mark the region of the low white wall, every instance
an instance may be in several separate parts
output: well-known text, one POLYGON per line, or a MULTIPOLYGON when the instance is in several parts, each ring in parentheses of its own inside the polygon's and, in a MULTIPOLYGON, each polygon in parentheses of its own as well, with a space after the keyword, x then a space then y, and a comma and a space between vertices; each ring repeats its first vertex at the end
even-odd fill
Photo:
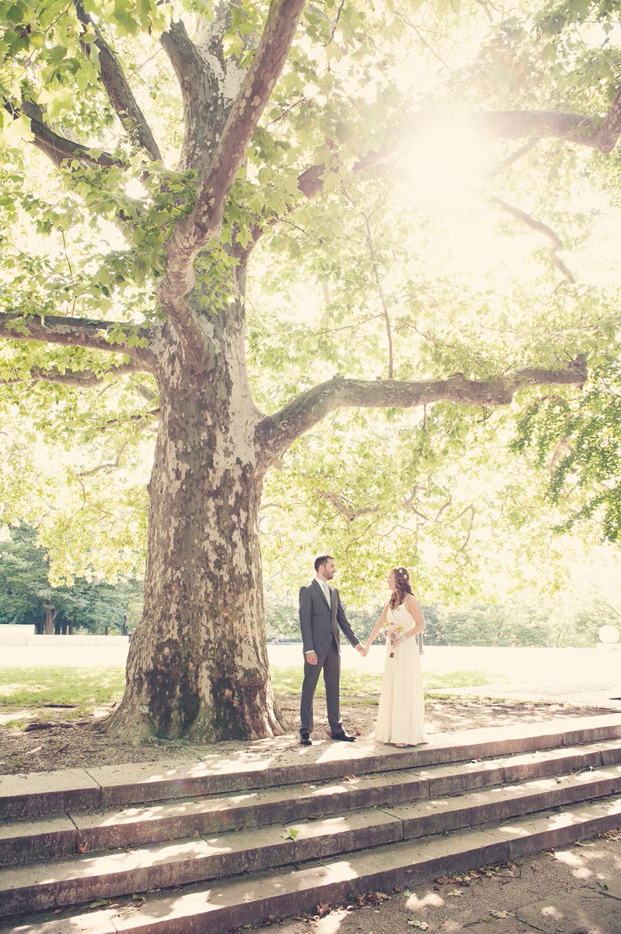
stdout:
POLYGON ((68 645, 75 646, 128 646, 128 636, 112 636, 83 634, 75 635, 34 635, 34 626, 22 625, 14 626, 0 625, 0 646, 35 646, 39 647, 68 645))

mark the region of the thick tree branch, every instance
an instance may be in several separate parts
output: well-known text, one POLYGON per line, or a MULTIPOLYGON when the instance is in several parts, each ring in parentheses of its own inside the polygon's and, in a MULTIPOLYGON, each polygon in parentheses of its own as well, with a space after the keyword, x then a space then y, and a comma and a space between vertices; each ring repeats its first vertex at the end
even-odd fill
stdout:
MULTIPOLYGON (((75 5, 76 12, 85 32, 92 30, 95 36, 94 44, 98 51, 99 71, 102 83, 110 101, 123 127, 135 145, 144 149, 156 161, 162 159, 161 153, 146 119, 134 96, 121 65, 90 16, 85 11, 80 0, 76 0, 75 5)), ((82 42, 82 47, 87 57, 91 58, 91 48, 89 42, 82 42)))
POLYGON ((195 258, 217 231, 222 220, 225 203, 245 154, 249 142, 286 60, 304 4, 304 0, 272 0, 259 46, 224 127, 207 176, 199 186, 192 212, 178 223, 170 240, 167 252, 166 274, 160 292, 162 303, 168 310, 175 325, 175 304, 193 289, 196 277, 193 265, 195 258))
POLYGON ((46 368, 38 367, 32 367, 26 379, 19 377, 4 378, 0 377, 0 384, 23 384, 28 381, 35 382, 53 382, 78 387, 90 387, 104 383, 106 376, 111 375, 116 377, 144 369, 134 362, 129 362, 112 368, 104 373, 99 374, 92 370, 78 371, 63 371, 55 367, 46 368))
POLYGON ((483 113, 476 116, 473 122, 474 128, 490 138, 555 138, 587 146, 603 153, 611 152, 615 147, 621 134, 621 88, 620 86, 606 115, 603 119, 578 113, 558 111, 504 111, 483 113))
POLYGON ((552 244, 549 250, 550 259, 553 263, 570 283, 574 284, 576 280, 574 276, 557 253, 563 248, 563 242, 555 231, 545 223, 538 220, 526 212, 497 197, 492 197, 490 201, 532 230, 546 237, 552 244))
POLYGON ((109 167, 113 165, 122 165, 122 163, 109 154, 104 152, 93 153, 89 147, 61 136, 53 131, 44 123, 41 108, 33 102, 22 101, 19 108, 6 100, 3 107, 17 120, 22 113, 29 118, 32 132, 34 136, 32 143, 44 153, 59 169, 65 160, 77 160, 88 164, 109 167))
POLYGON ((203 123, 209 115, 209 108, 213 98, 217 92, 217 82, 212 72, 208 70, 196 46, 189 37, 183 21, 171 22, 169 29, 161 34, 160 42, 172 65, 179 83, 184 107, 184 142, 179 165, 180 170, 191 167, 193 160, 188 155, 188 148, 192 148, 191 137, 195 135, 195 123, 201 118, 203 123))
POLYGON ((160 42, 172 65, 179 82, 183 97, 190 96, 192 89, 192 82, 199 78, 204 70, 204 64, 196 46, 189 37, 183 21, 173 21, 165 32, 160 36, 160 42))
MULTIPOLYGON (((116 322, 55 316, 25 318, 21 313, 0 313, 0 336, 12 340, 31 340, 70 346, 76 346, 128 355, 137 360, 136 369, 150 369, 152 361, 149 348, 128 347, 121 343, 110 343, 106 338, 107 333, 133 327, 116 322)), ((148 331, 143 331, 140 336, 147 336, 148 331)))
POLYGON ((384 380, 368 381, 336 377, 309 390, 276 413, 263 419, 257 428, 257 440, 262 451, 263 468, 267 469, 273 461, 284 453, 294 440, 306 432, 337 408, 354 407, 410 408, 439 401, 449 401, 465 405, 484 406, 510 405, 517 390, 524 386, 551 385, 582 385, 587 378, 586 357, 580 356, 563 368, 551 370, 528 368, 514 373, 484 381, 472 381, 459 374, 444 379, 415 382, 384 380))

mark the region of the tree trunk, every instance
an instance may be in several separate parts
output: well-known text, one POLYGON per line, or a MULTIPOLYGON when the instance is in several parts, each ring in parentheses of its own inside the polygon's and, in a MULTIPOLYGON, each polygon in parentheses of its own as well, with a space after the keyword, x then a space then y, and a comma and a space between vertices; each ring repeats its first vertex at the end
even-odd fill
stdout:
POLYGON ((58 610, 45 605, 44 609, 45 617, 45 624, 44 633, 47 635, 51 635, 55 634, 55 629, 54 625, 58 610))
POLYGON ((148 545, 143 616, 129 648, 126 696, 103 728, 135 741, 152 736, 207 742, 265 737, 282 732, 284 724, 274 704, 269 675, 264 620, 262 580, 258 528, 261 477, 257 468, 256 425, 260 415, 253 404, 245 366, 242 325, 232 309, 222 321, 214 315, 201 317, 211 348, 203 368, 195 369, 184 363, 183 350, 169 330, 165 335, 167 351, 161 354, 156 374, 160 391, 159 429, 151 479, 148 545))

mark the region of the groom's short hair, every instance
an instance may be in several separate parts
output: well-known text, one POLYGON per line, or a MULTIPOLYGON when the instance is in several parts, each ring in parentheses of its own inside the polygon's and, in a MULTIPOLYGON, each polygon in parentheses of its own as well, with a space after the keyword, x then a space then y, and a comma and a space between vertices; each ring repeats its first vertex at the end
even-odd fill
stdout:
POLYGON ((316 558, 314 564, 315 572, 318 572, 320 566, 325 566, 329 560, 333 560, 332 556, 328 555, 323 555, 316 558))

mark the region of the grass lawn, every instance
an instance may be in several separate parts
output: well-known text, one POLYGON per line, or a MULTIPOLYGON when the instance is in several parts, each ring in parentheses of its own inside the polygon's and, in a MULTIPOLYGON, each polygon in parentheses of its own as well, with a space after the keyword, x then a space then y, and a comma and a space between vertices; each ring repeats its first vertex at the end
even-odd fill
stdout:
POLYGON ((36 710, 38 719, 71 719, 90 715, 97 707, 112 703, 123 695, 125 680, 125 668, 100 668, 35 667, 14 669, 0 668, 0 714, 17 713, 16 719, 8 721, 3 717, 4 725, 11 726, 26 723, 30 717, 19 717, 19 712, 36 710))
MULTIPOLYGON (((441 675, 423 675, 423 681, 426 693, 435 689, 483 686, 491 683, 491 678, 483 671, 465 671, 457 670, 441 675)), ((367 673, 346 669, 341 672, 341 697, 359 697, 367 695, 379 695, 381 689, 382 675, 377 673, 367 673)), ((300 667, 272 669, 272 678, 275 693, 283 695, 299 695, 301 691, 303 673, 300 667)), ((325 693, 321 677, 317 689, 317 695, 325 693)))
MULTIPOLYGON (((37 667, 36 668, 0 669, 0 712, 4 726, 20 726, 28 722, 36 710, 37 719, 71 719, 91 715, 96 708, 110 704, 122 698, 125 679, 125 668, 89 668, 37 667), (19 715, 27 710, 29 716, 19 715)), ((381 674, 343 670, 341 677, 341 696, 351 704, 376 705, 381 687, 381 674)), ((424 676, 426 694, 439 688, 484 686, 491 681, 485 672, 456 671, 441 675, 424 676)), ((272 669, 273 688, 277 695, 300 696, 303 672, 297 667, 272 669)), ((321 679, 317 691, 318 696, 325 692, 321 679)))

